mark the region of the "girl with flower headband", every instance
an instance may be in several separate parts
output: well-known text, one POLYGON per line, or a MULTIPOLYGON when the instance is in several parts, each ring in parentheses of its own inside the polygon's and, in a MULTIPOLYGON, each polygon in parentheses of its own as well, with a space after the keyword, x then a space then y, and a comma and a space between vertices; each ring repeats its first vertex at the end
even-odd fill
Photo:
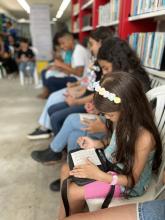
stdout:
MULTIPOLYGON (((78 142, 81 147, 86 149, 93 148, 105 148, 105 152, 107 159, 122 169, 122 175, 120 174, 110 172, 106 173, 102 171, 88 160, 86 164, 75 167, 70 172, 67 165, 63 166, 61 173, 61 180, 65 179, 69 175, 81 178, 95 179, 96 181, 81 187, 73 183, 69 184, 68 194, 71 210, 71 214, 81 212, 84 206, 85 199, 100 198, 105 198, 110 189, 111 185, 116 185, 115 190, 114 197, 119 197, 124 195, 129 196, 139 196, 144 194, 150 183, 153 171, 157 173, 161 162, 162 146, 158 131, 154 122, 152 112, 147 99, 140 83, 135 77, 125 72, 116 72, 104 77, 100 82, 95 84, 94 106, 102 113, 103 113, 108 121, 109 138, 102 142, 98 140, 93 140, 88 137, 83 137, 79 138, 78 142)), ((64 217, 64 211, 62 205, 61 207, 59 220, 64 217)))

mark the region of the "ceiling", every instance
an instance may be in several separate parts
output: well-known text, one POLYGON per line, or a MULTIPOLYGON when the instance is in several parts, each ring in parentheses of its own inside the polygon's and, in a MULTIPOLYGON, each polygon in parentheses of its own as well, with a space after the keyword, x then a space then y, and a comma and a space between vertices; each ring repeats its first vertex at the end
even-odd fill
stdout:
MULTIPOLYGON (((0 8, 1 8, 7 11, 14 17, 17 19, 23 18, 28 19, 28 15, 24 10, 19 4, 17 1, 18 0, 0 0, 0 8)), ((56 14, 61 4, 62 0, 27 0, 27 1, 29 5, 38 4, 46 4, 50 5, 51 13, 51 18, 55 17, 56 14)), ((65 11, 63 15, 60 20, 63 21, 64 21, 70 17, 71 11, 71 3, 65 11)))

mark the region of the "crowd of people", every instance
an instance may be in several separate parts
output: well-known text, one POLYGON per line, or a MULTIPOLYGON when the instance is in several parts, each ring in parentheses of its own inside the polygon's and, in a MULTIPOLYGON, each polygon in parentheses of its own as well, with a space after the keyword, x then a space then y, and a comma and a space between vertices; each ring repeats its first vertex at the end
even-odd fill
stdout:
MULTIPOLYGON (((107 159, 109 161, 120 169, 121 173, 113 172, 109 171, 105 173, 101 170, 88 159, 85 164, 77 165, 71 171, 66 161, 61 167, 61 171, 60 178, 49 184, 52 191, 60 191, 63 180, 70 176, 96 180, 83 186, 79 186, 73 182, 68 183, 68 196, 70 207, 70 217, 66 218, 63 203, 61 202, 59 213, 59 220, 66 219, 90 219, 117 219, 163 220, 165 217, 165 199, 143 203, 105 209, 90 213, 83 213, 86 199, 105 198, 113 185, 115 185, 115 191, 113 197, 125 198, 142 196, 150 185, 153 173, 158 173, 162 162, 162 153, 163 149, 159 133, 154 121, 153 112, 154 104, 149 103, 145 93, 151 89, 149 77, 142 66, 139 59, 127 42, 117 37, 107 27, 100 27, 90 33, 87 48, 76 41, 71 33, 64 31, 57 33, 54 40, 55 46, 55 55, 54 59, 41 74, 43 85, 43 91, 39 98, 47 99, 45 105, 38 121, 39 125, 34 131, 27 135, 28 139, 35 140, 50 138, 53 136, 48 147, 43 150, 36 150, 31 153, 31 157, 36 161, 46 165, 55 163, 62 160, 63 155, 75 149, 103 149, 107 159)), ((20 43, 20 47, 14 50, 17 53, 16 58, 16 62, 20 70, 25 71, 30 68, 33 74, 35 58, 34 52, 30 49, 27 39, 23 39, 20 43)), ((3 39, 1 35, 0 42, 0 56, 3 63, 5 59, 4 52, 3 39)), ((11 36, 9 34, 8 41, 11 36)))
POLYGON ((9 20, 6 24, 6 32, 4 32, 0 33, 0 61, 1 65, 5 70, 8 76, 18 75, 18 72, 21 71, 25 74, 29 74, 29 75, 33 76, 35 64, 35 55, 33 51, 30 46, 30 43, 28 39, 23 37, 19 37, 16 30, 10 21, 9 20))

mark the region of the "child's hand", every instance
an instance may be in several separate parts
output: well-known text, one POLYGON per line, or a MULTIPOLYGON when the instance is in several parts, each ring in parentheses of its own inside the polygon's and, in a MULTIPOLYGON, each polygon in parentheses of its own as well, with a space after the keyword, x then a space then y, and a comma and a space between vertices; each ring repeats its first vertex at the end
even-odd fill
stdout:
POLYGON ((62 61, 58 59, 56 59, 54 63, 55 67, 58 68, 62 68, 63 66, 63 61, 62 61))
POLYGON ((87 163, 83 165, 76 166, 71 172, 70 170, 70 175, 73 176, 80 178, 87 178, 91 179, 98 180, 102 179, 102 175, 104 175, 104 172, 102 171, 95 165, 89 160, 87 160, 87 163))
POLYGON ((67 85, 68 88, 74 87, 76 83, 75 82, 71 83, 73 82, 68 82, 67 85))
POLYGON ((85 149, 96 148, 97 147, 99 143, 98 144, 99 141, 91 139, 92 138, 86 137, 79 137, 77 141, 77 142, 80 146, 81 148, 85 149))
POLYGON ((77 100, 73 97, 69 95, 69 96, 66 97, 65 102, 70 106, 77 105, 77 100))
POLYGON ((21 56, 21 61, 23 62, 27 62, 28 60, 28 58, 24 55, 21 56))
POLYGON ((86 127, 81 129, 81 130, 88 131, 90 133, 106 132, 106 126, 98 116, 97 115, 95 120, 85 119, 81 122, 82 124, 86 126, 86 127))

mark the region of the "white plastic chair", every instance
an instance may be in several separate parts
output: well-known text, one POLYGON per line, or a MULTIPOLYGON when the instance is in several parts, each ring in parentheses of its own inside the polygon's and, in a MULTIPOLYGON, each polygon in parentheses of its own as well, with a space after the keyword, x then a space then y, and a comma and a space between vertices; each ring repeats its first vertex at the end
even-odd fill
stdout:
POLYGON ((1 61, 0 64, 0 79, 2 79, 2 78, 7 76, 6 71, 6 70, 3 66, 1 61))
MULTIPOLYGON (((151 89, 147 94, 149 101, 156 99, 156 106, 154 111, 155 117, 155 121, 158 127, 158 129, 160 133, 163 147, 163 158, 159 173, 157 177, 153 176, 150 186, 147 191, 143 196, 128 199, 122 198, 115 198, 111 201, 110 207, 116 206, 129 204, 138 202, 142 202, 152 200, 158 197, 161 192, 161 191, 165 189, 165 186, 161 186, 163 171, 165 167, 165 85, 159 87, 151 89)), ((104 199, 88 199, 86 201, 90 211, 95 211, 101 208, 102 202, 103 204, 104 199)))
MULTIPOLYGON (((39 82, 39 80, 37 71, 37 67, 35 64, 35 67, 33 75, 34 82, 35 86, 38 86, 39 82)), ((19 71, 20 83, 23 87, 25 84, 25 74, 21 71, 19 71)), ((30 49, 32 50, 36 57, 37 53, 38 55, 38 50, 35 48, 31 47, 30 49)))

